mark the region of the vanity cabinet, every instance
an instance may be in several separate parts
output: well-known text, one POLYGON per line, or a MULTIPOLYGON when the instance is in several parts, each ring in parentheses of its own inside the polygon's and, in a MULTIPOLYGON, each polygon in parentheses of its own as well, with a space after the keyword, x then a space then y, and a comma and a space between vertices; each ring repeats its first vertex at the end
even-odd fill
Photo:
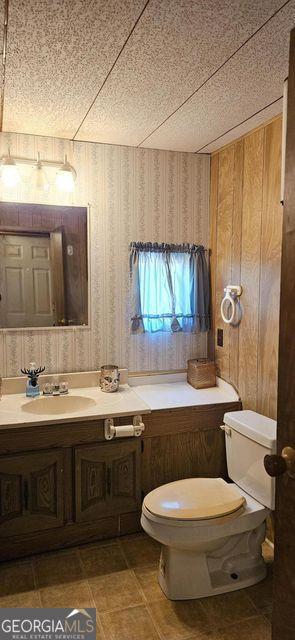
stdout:
POLYGON ((140 460, 141 452, 139 439, 135 439, 124 442, 119 442, 107 444, 99 444, 88 447, 83 446, 75 448, 75 492, 76 522, 90 521, 105 516, 114 515, 137 510, 140 506, 140 460))
POLYGON ((64 524, 64 499, 63 478, 64 456, 63 451, 59 450, 50 450, 5 457, 0 460, 0 538, 20 533, 25 534, 31 532, 55 528, 64 524))
MULTIPOLYGON (((50 550, 94 542, 140 531, 141 498, 157 486, 183 478, 218 476, 227 478, 224 435, 220 428, 225 412, 241 409, 239 401, 221 404, 153 411, 144 416, 145 430, 140 438, 130 437, 105 441, 103 420, 83 420, 58 424, 22 425, 18 428, 0 428, 0 561, 50 550)), ((115 418, 116 425, 131 424, 132 415, 115 418)))

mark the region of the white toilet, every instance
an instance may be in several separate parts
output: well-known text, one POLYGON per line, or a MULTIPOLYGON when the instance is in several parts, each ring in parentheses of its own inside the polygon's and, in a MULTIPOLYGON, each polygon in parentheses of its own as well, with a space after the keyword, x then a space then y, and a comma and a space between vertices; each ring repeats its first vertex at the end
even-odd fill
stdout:
POLYGON ((142 511, 141 524, 146 533, 162 544, 159 572, 159 583, 166 596, 171 600, 199 598, 235 590, 252 585, 265 577, 266 568, 260 549, 265 536, 265 522, 270 510, 274 510, 274 479, 269 477, 264 469, 263 460, 266 454, 274 453, 276 448, 276 422, 251 410, 225 413, 223 429, 226 437, 226 451, 229 476, 233 482, 229 484, 220 478, 193 478, 178 481, 164 485, 150 492, 144 499, 142 511))

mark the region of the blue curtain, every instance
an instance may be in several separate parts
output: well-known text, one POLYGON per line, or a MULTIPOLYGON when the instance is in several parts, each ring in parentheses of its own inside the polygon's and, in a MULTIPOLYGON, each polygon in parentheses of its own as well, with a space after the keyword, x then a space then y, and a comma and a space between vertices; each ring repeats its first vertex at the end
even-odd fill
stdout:
POLYGON ((155 332, 195 332, 206 331, 210 328, 209 311, 209 279, 208 270, 204 247, 196 245, 175 245, 143 243, 132 243, 130 247, 130 262, 132 289, 132 333, 155 332))

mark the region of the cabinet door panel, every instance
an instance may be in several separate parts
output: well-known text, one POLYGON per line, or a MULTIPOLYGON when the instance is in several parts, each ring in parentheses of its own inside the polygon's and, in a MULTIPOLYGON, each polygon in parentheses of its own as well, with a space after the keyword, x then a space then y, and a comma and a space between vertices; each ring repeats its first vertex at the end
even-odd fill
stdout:
POLYGON ((90 509, 103 511, 106 506, 106 476, 107 470, 105 461, 98 461, 90 459, 85 459, 81 458, 81 486, 80 490, 81 494, 81 511, 84 512, 90 509))
POLYGON ((111 488, 111 494, 112 506, 117 513, 122 513, 134 510, 138 508, 140 504, 140 491, 139 468, 139 447, 131 447, 126 452, 124 446, 116 451, 116 457, 112 460, 111 467, 111 475, 112 479, 111 488))
POLYGON ((0 472, 0 527, 9 520, 22 516, 22 477, 18 474, 0 472))
POLYGON ((64 455, 62 451, 54 450, 35 453, 28 453, 0 459, 0 537, 53 528, 62 525, 64 521, 63 490, 63 469, 64 455))
POLYGON ((140 503, 140 442, 134 440, 122 443, 115 441, 111 443, 76 447, 75 452, 76 486, 76 521, 80 522, 95 519, 107 515, 114 515, 137 509, 140 503))

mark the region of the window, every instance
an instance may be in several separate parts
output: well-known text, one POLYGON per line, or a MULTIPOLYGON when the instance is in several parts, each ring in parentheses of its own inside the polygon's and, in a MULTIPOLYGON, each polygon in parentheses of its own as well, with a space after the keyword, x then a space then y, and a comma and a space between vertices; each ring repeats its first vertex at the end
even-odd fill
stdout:
POLYGON ((207 331, 209 327, 209 279, 204 247, 196 245, 177 245, 132 243, 130 249, 130 260, 132 283, 132 302, 133 306, 132 323, 132 333, 148 332, 152 333, 161 331, 170 332, 190 332, 207 331))

